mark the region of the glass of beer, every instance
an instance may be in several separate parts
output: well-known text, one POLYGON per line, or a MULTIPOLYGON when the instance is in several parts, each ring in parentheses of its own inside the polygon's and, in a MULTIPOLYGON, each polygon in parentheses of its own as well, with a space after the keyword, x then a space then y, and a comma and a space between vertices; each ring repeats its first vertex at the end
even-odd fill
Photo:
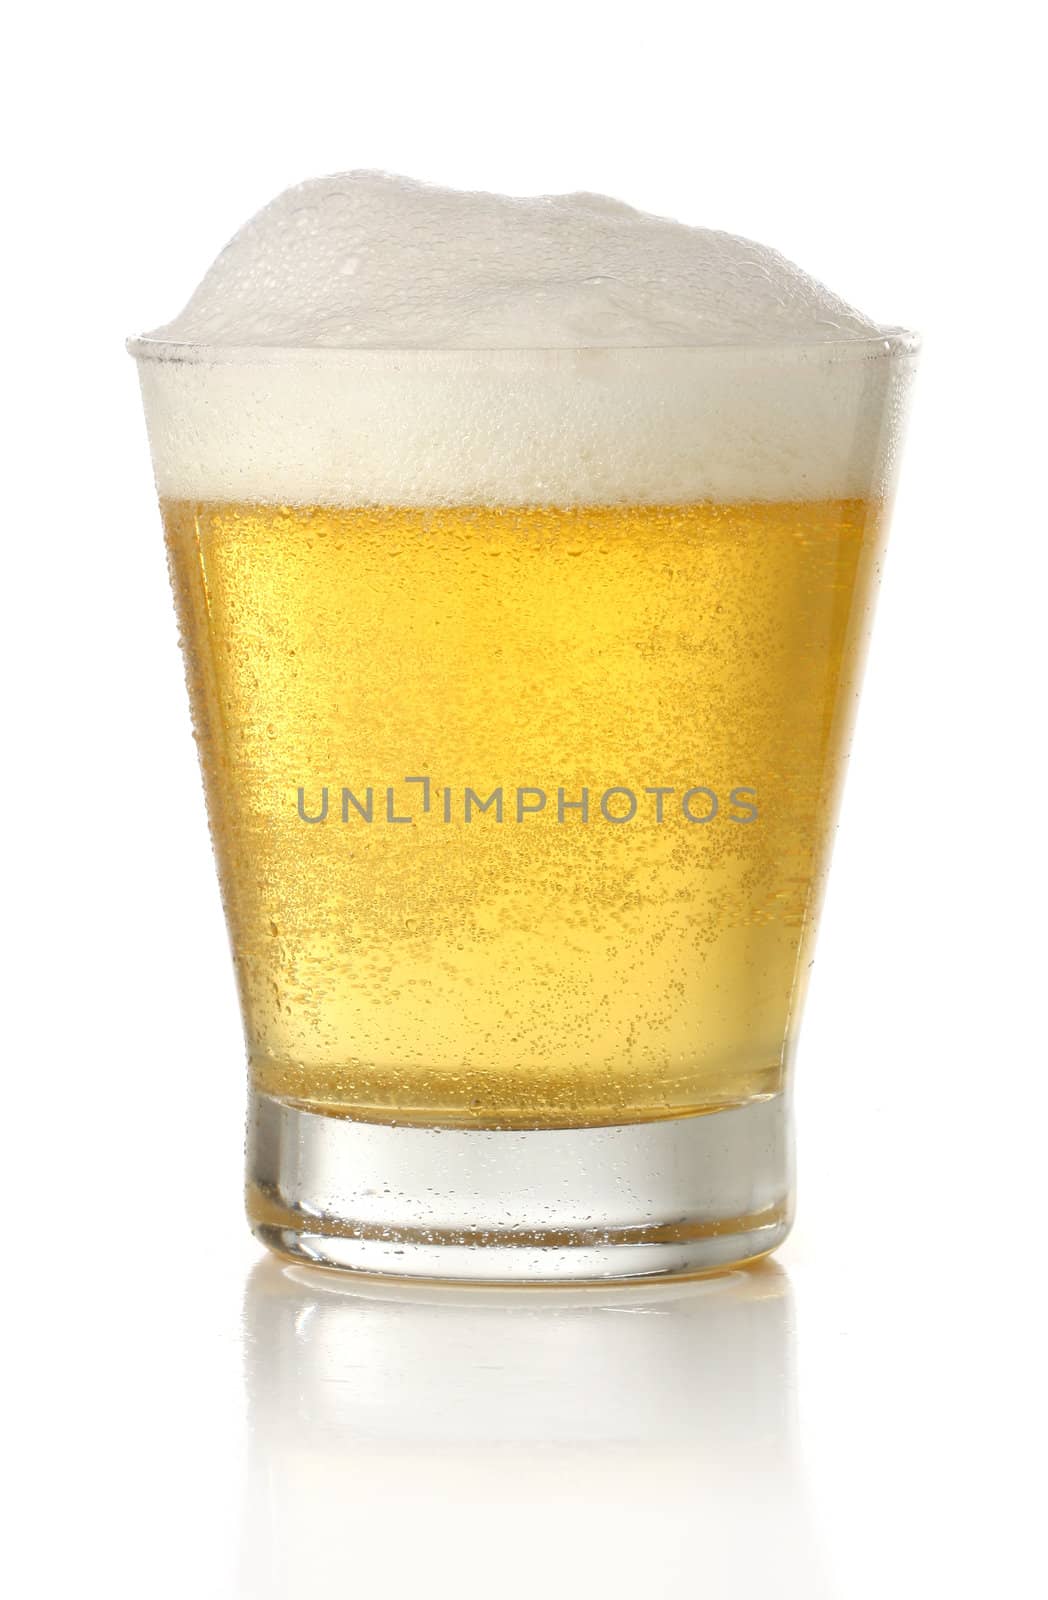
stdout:
MULTIPOLYGON (((242 273, 234 295, 226 268, 169 329, 135 341, 212 832, 241 998, 250 1072, 246 1205, 254 1233, 277 1253, 368 1273, 515 1283, 695 1275, 767 1254, 787 1235, 794 1205, 791 1103, 794 1052, 892 491, 915 338, 856 320, 703 339, 685 324, 640 343, 631 324, 620 338, 625 291, 590 274, 582 301, 556 305, 560 340, 497 337, 474 306, 471 341, 343 339, 331 318, 302 332, 290 313, 222 323, 221 296, 266 298, 280 274, 242 273)), ((295 287, 291 209, 274 260, 295 287)))

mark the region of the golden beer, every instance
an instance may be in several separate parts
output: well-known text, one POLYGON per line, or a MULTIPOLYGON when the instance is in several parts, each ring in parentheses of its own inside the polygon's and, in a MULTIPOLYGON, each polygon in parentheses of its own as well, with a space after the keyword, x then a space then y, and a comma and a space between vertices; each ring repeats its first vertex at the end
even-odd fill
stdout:
POLYGON ((915 353, 913 336, 877 325, 763 245, 645 215, 599 195, 514 198, 439 190, 374 172, 306 182, 280 196, 229 242, 176 320, 134 342, 248 1045, 247 1213, 259 1239, 296 1259, 365 1272, 487 1282, 539 1283, 694 1274, 764 1255, 787 1236, 794 1205, 792 1065, 915 353))
POLYGON ((879 503, 857 498, 784 503, 370 509, 166 501, 163 510, 209 808, 237 968, 255 1090, 315 1113, 402 1124, 510 1129, 594 1127, 721 1110, 780 1092, 803 989, 880 543, 879 503))

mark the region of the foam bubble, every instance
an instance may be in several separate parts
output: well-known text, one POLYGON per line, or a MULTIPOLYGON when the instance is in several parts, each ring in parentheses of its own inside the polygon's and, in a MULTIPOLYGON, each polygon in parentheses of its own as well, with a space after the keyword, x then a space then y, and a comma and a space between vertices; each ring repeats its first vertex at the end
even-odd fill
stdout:
POLYGON ((283 193, 246 225, 223 250, 180 315, 151 337, 194 344, 344 348, 470 348, 670 346, 799 340, 807 342, 876 334, 875 325, 772 250, 744 239, 647 215, 603 196, 580 194, 526 199, 442 189, 379 173, 359 172, 305 182, 283 193))
POLYGON ((525 199, 449 191, 369 171, 315 180, 286 191, 242 228, 217 259, 179 317, 136 342, 159 486, 166 495, 326 503, 561 503, 798 497, 869 490, 892 454, 883 419, 902 374, 904 345, 773 251, 746 240, 648 215, 601 196, 582 194, 525 199))

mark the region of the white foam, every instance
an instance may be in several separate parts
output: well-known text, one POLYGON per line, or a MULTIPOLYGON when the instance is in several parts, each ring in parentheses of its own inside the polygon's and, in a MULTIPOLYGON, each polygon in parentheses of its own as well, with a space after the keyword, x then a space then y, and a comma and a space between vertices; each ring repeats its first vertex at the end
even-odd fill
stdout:
POLYGON ((179 317, 136 343, 159 487, 164 495, 345 504, 680 502, 695 499, 770 499, 878 491, 892 461, 892 424, 914 341, 879 328, 775 252, 727 234, 682 226, 592 194, 520 199, 443 190, 375 173, 353 173, 309 182, 287 191, 245 226, 222 252, 179 317))

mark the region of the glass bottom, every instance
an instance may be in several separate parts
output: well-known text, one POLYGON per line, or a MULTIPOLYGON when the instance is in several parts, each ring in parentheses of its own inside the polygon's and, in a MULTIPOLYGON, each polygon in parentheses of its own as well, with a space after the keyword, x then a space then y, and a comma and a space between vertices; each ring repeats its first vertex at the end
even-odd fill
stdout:
POLYGON ((626 1125, 550 1130, 426 1128, 360 1122, 313 1113, 254 1092, 249 1107, 247 1151, 247 1212, 255 1236, 277 1253, 319 1265, 374 1275, 496 1284, 545 1284, 684 1277, 719 1271, 767 1254, 784 1241, 793 1218, 792 1130, 787 1096, 774 1095, 720 1112, 626 1125))

